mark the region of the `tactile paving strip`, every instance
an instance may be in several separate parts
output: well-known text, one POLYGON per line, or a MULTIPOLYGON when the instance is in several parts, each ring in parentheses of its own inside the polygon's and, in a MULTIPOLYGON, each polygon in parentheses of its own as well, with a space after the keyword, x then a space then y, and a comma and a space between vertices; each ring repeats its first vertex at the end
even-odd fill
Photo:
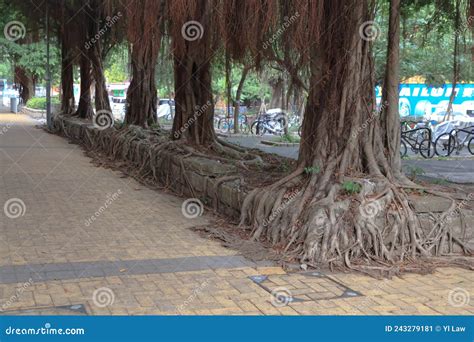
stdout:
POLYGON ((84 305, 80 304, 73 304, 75 305, 60 306, 46 307, 28 308, 16 310, 10 310, 0 311, 0 315, 38 315, 42 316, 49 315, 72 315, 77 316, 77 315, 81 316, 88 315, 87 311, 84 305))

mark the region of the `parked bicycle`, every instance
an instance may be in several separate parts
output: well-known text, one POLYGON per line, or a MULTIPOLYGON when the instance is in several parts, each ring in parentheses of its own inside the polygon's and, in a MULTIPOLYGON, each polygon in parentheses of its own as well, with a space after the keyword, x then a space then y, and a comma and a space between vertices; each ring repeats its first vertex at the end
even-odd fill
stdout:
POLYGON ((454 152, 458 155, 465 146, 471 155, 474 155, 474 126, 470 126, 465 128, 458 128, 454 129, 449 132, 441 134, 435 141, 435 153, 439 156, 448 157, 454 152))
POLYGON ((283 112, 273 112, 269 111, 258 115, 256 119, 251 126, 251 133, 257 135, 271 134, 276 135, 280 135, 284 134, 286 123, 287 125, 287 115, 283 112))
MULTIPOLYGON (((234 127, 234 117, 224 116, 226 117, 222 117, 218 118, 217 123, 217 128, 223 131, 233 131, 234 127)), ((249 123, 248 117, 244 114, 239 114, 238 120, 239 128, 240 132, 244 133, 248 133, 250 129, 249 126, 248 121, 249 123)))
POLYGON ((404 123, 402 123, 401 143, 400 152, 401 158, 405 157, 408 153, 408 146, 410 146, 411 150, 416 154, 420 153, 421 156, 425 158, 432 158, 435 153, 434 145, 432 142, 432 132, 430 127, 420 127, 419 123, 415 126, 405 126, 409 128, 405 129, 403 127, 404 123), (407 129, 412 127, 417 127, 419 128, 407 129))

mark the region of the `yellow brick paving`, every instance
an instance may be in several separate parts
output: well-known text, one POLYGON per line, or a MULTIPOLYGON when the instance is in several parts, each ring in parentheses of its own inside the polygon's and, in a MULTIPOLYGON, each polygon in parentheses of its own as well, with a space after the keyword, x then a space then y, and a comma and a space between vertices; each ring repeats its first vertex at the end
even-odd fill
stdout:
MULTIPOLYGON (((47 133, 33 126, 34 121, 22 115, 0 114, 0 208, 10 198, 22 198, 26 208, 24 216, 12 220, 0 213, 0 266, 117 260, 136 260, 235 255, 239 253, 223 247, 217 242, 201 238, 187 228, 206 223, 206 215, 192 220, 185 218, 181 212, 182 199, 167 193, 148 189, 115 171, 93 166, 78 146, 70 144, 64 139, 47 133), (110 195, 121 189, 121 195, 106 208, 89 227, 84 221, 96 213, 110 195)), ((229 267, 181 272, 178 264, 176 271, 171 273, 129 274, 27 283, 0 283, 0 308, 7 313, 20 313, 24 309, 40 315, 55 306, 83 304, 89 314, 135 315, 154 314, 215 315, 365 315, 432 315, 451 314, 472 315, 474 311, 474 273, 460 268, 442 268, 429 275, 408 274, 388 280, 378 280, 357 274, 329 274, 335 279, 364 295, 359 297, 315 300, 311 298, 329 298, 328 293, 337 291, 332 284, 295 274, 287 274, 279 267, 229 267), (295 297, 301 296, 308 300, 302 302, 292 302, 285 306, 275 306, 272 295, 248 278, 260 274, 269 275, 269 287, 285 288, 295 297), (112 297, 104 307, 93 300, 94 292, 103 288, 109 289, 112 297)))

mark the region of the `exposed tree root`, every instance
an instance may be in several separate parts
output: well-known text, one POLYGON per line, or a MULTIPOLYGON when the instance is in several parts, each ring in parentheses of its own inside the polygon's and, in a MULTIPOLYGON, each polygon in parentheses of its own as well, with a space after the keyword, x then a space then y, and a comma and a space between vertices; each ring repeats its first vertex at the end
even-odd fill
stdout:
POLYGON ((361 264, 392 272, 401 264, 405 264, 417 258, 452 255, 456 252, 471 256, 473 252, 460 236, 455 236, 449 220, 463 215, 456 208, 456 201, 446 194, 430 191, 434 195, 448 198, 452 201, 449 210, 438 215, 433 214, 429 229, 423 229, 419 216, 413 211, 405 191, 385 179, 375 179, 351 178, 360 185, 360 191, 355 194, 349 194, 342 189, 340 183, 321 182, 321 177, 313 176, 302 181, 300 168, 295 173, 269 187, 252 191, 244 201, 241 213, 241 225, 250 224, 254 239, 265 238, 275 246, 279 245, 288 256, 309 264, 319 266, 342 266, 354 269, 362 270, 361 264))

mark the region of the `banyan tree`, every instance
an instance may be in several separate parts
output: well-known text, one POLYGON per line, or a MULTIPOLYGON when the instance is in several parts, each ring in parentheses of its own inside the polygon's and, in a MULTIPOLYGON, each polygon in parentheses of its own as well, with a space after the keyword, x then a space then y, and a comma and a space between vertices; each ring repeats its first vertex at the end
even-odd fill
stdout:
MULTIPOLYGON (((389 267, 409 259, 451 253, 455 246, 467 254, 473 253, 449 227, 451 217, 459 214, 455 202, 450 196, 413 183, 401 173, 399 116, 398 112, 400 0, 390 0, 389 34, 386 72, 381 111, 376 110, 373 51, 374 1, 357 0, 131 0, 124 6, 126 33, 131 52, 131 83, 128 90, 125 126, 110 133, 120 137, 131 135, 124 143, 147 136, 143 132, 157 122, 157 94, 155 82, 155 67, 163 34, 171 40, 171 53, 173 58, 176 111, 170 139, 159 129, 160 143, 166 142, 154 151, 172 147, 173 152, 204 157, 213 149, 212 158, 242 166, 264 162, 262 158, 218 139, 213 128, 214 106, 211 77, 211 67, 216 54, 224 54, 235 61, 249 63, 259 71, 264 61, 275 61, 276 49, 283 57, 278 61, 288 72, 293 81, 308 90, 297 166, 291 173, 270 185, 252 190, 242 202, 240 225, 251 228, 253 239, 265 239, 299 260, 313 264, 361 267, 361 262, 371 261, 389 267), (423 228, 408 194, 408 190, 418 190, 452 200, 448 211, 429 220, 429 229, 423 228), (309 75, 305 83, 300 80, 297 68, 304 68, 309 75)), ((102 54, 100 44, 86 53, 74 53, 75 40, 85 43, 95 35, 99 27, 84 17, 80 27, 81 37, 70 40, 70 21, 61 22, 62 54, 63 97, 65 112, 71 112, 72 59, 81 66, 81 95, 78 111, 83 118, 92 111, 89 91, 92 78, 104 89, 105 84, 101 69, 102 54)), ((155 170, 144 170, 154 167, 151 152, 134 157, 146 174, 156 174, 155 170)), ((103 15, 89 7, 91 17, 103 15)), ((94 7, 101 8, 101 1, 96 0, 94 7)))
MULTIPOLYGON (((377 261, 382 265, 392 265, 410 258, 446 253, 452 250, 452 243, 458 244, 464 252, 469 252, 468 248, 450 232, 446 223, 447 211, 432 222, 430 234, 424 231, 407 195, 406 189, 420 188, 402 175, 398 161, 399 143, 394 134, 398 134, 399 118, 394 119, 392 109, 382 111, 383 119, 377 115, 374 88, 374 65, 372 53, 372 42, 374 11, 369 1, 351 0, 329 0, 284 2, 276 15, 280 24, 298 13, 298 19, 284 29, 279 39, 289 39, 287 47, 303 58, 310 71, 309 93, 305 113, 297 168, 291 174, 267 187, 254 190, 245 198, 241 213, 241 224, 252 226, 254 239, 264 238, 276 245, 283 245, 286 252, 305 262, 324 265, 338 263, 352 268, 355 260, 377 261)), ((390 21, 392 38, 389 43, 389 49, 398 43, 397 14, 393 12, 390 21)), ((398 81, 396 72, 388 78, 386 92, 391 92, 398 81)), ((396 60, 389 54, 389 73, 397 70, 396 60)), ((278 24, 271 27, 269 37, 275 37, 279 28, 278 24)), ((267 0, 251 2, 258 6, 266 6, 267 0)), ((397 11, 398 1, 392 0, 392 11, 397 11)), ((263 40, 256 34, 252 44, 263 40)), ((240 30, 247 28, 245 21, 240 30)), ((393 98, 388 103, 393 106, 393 98)))

